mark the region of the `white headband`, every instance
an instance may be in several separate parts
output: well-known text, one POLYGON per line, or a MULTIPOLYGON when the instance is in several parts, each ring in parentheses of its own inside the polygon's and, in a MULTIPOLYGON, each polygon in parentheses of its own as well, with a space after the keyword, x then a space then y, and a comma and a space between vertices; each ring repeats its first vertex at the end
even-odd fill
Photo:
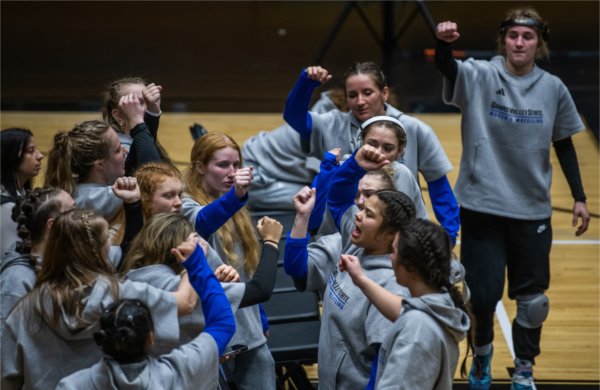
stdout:
POLYGON ((393 117, 383 115, 385 116, 376 116, 371 118, 367 120, 361 124, 361 129, 364 129, 375 122, 384 121, 389 121, 394 123, 404 130, 405 130, 401 122, 397 119, 393 117))

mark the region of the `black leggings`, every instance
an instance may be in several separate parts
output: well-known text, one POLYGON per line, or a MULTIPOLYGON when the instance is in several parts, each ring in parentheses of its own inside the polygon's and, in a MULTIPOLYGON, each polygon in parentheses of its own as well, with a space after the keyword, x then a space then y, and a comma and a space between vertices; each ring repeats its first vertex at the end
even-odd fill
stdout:
MULTIPOLYGON (((476 212, 461 208, 461 260, 466 270, 466 281, 471 292, 471 303, 476 322, 475 333, 475 346, 481 346, 491 343, 494 337, 493 328, 494 323, 493 319, 497 302, 502 299, 505 277, 505 268, 508 281, 508 295, 512 300, 518 295, 526 295, 543 293, 549 288, 550 272, 549 259, 552 240, 551 218, 539 220, 520 220, 476 212)), ((533 361, 540 352, 539 346, 542 327, 527 330, 513 321, 513 340, 516 357, 533 361)))

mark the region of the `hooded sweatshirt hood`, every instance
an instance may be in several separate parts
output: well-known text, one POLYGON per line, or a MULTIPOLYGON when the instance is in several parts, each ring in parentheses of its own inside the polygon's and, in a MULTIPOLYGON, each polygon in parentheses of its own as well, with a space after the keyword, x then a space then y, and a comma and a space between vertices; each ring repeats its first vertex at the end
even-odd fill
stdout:
POLYGON ((141 362, 126 364, 121 365, 115 360, 106 356, 103 360, 105 364, 98 366, 101 375, 95 375, 91 378, 96 389, 116 389, 123 390, 146 389, 151 389, 151 367, 148 363, 147 359, 141 362))
MULTIPOLYGON (((98 307, 106 307, 112 303, 114 299, 110 289, 110 283, 106 278, 100 277, 96 280, 93 286, 86 286, 81 289, 89 290, 89 294, 83 293, 85 297, 81 299, 84 306, 81 316, 84 321, 83 323, 68 315, 63 308, 60 309, 59 318, 56 324, 49 322, 46 324, 57 334, 62 338, 66 340, 88 340, 93 339, 93 333, 99 329, 99 321, 101 313, 98 307)), ((42 302, 44 309, 48 314, 48 318, 52 318, 53 312, 51 297, 47 292, 43 293, 42 302)))
POLYGON ((437 293, 435 294, 427 294, 419 297, 405 298, 404 303, 404 310, 419 310, 428 314, 436 320, 452 337, 458 343, 465 338, 470 326, 470 320, 467 314, 462 310, 456 307, 448 293, 437 293))

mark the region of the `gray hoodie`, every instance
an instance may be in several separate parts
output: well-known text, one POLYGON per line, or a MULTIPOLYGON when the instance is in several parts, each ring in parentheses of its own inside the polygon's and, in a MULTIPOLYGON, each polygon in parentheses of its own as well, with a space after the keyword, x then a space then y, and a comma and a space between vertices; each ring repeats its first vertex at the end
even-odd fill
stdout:
MULTIPOLYGON (((57 326, 46 322, 33 310, 28 310, 27 298, 20 302, 9 315, 2 335, 1 368, 2 379, 1 384, 2 389, 39 389, 44 390, 54 388, 62 378, 81 369, 90 367, 101 359, 102 355, 93 338, 93 333, 98 330, 98 321, 104 309, 115 300, 110 291, 108 281, 100 276, 89 290, 89 294, 83 299, 85 306, 81 317, 92 325, 82 328, 72 319, 61 312, 57 326)), ((120 298, 139 299, 147 304, 154 319, 156 340, 176 341, 179 337, 179 328, 177 324, 177 306, 173 295, 143 283, 125 281, 119 284, 120 298)), ((48 313, 52 313, 51 301, 46 296, 45 309, 48 313)))
MULTIPOLYGON (((30 264, 29 255, 24 255, 13 250, 5 253, 0 274, 0 336, 1 336, 6 319, 13 308, 23 296, 33 289, 36 281, 37 274, 34 266, 30 264)), ((110 246, 108 258, 109 262, 115 267, 120 262, 122 250, 120 246, 110 246)), ((36 265, 41 267, 42 257, 36 257, 36 265)))
POLYGON ((443 95, 444 103, 455 105, 461 109, 462 152, 460 169, 455 188, 456 197, 460 206, 483 213, 526 220, 546 219, 552 214, 550 194, 552 171, 550 156, 551 143, 568 137, 585 128, 567 88, 560 79, 535 66, 529 73, 523 76, 515 76, 506 70, 504 57, 497 56, 488 61, 477 60, 457 61, 458 72, 454 88, 445 78, 443 95))
MULTIPOLYGON (((253 180, 249 188, 250 196, 248 200, 248 206, 253 209, 268 210, 283 208, 293 210, 292 198, 304 185, 310 185, 319 169, 320 160, 314 157, 307 157, 302 150, 300 136, 288 123, 283 125, 271 131, 262 131, 247 140, 244 144, 242 150, 244 165, 254 167, 253 180)), ((312 112, 321 113, 336 109, 335 104, 329 99, 328 92, 323 92, 315 105, 311 108, 312 112)))
POLYGON ((19 253, 15 251, 7 251, 0 271, 0 335, 2 334, 5 322, 10 312, 20 299, 28 293, 34 286, 36 279, 36 274, 34 268, 30 263, 30 256, 19 253))
POLYGON ((445 292, 424 295, 419 297, 408 298, 404 300, 402 313, 387 333, 379 351, 376 385, 376 389, 424 389, 451 390, 454 374, 456 370, 459 353, 459 342, 464 339, 470 325, 469 317, 461 309, 456 308, 449 294, 445 292))
POLYGON ((201 333, 190 343, 186 344, 166 355, 156 358, 150 357, 141 362, 128 364, 120 364, 115 360, 109 357, 105 357, 99 362, 87 369, 79 371, 61 380, 56 389, 61 390, 77 390, 84 389, 107 390, 111 389, 126 390, 132 390, 145 389, 149 390, 182 389, 212 390, 218 388, 218 351, 214 339, 208 333, 201 333))
MULTIPOLYGON (((438 179, 450 171, 452 166, 440 142, 432 128, 418 119, 407 115, 386 103, 385 108, 385 115, 392 116, 401 122, 406 132, 407 140, 403 156, 398 161, 408 167, 417 181, 420 171, 428 182, 438 179)), ((319 158, 327 151, 340 146, 342 155, 348 154, 360 147, 362 143, 360 135, 360 124, 351 112, 342 112, 338 110, 333 110, 323 114, 311 112, 312 124, 312 130, 310 140, 310 155, 319 158)))
MULTIPOLYGON (((319 388, 326 390, 351 390, 365 388, 369 379, 372 362, 376 355, 376 347, 381 344, 388 329, 392 326, 392 322, 384 317, 353 282, 348 273, 339 271, 337 264, 328 278, 324 296, 318 355, 319 388)), ((408 289, 399 285, 396 281, 389 254, 368 256, 364 254, 364 249, 356 246, 350 242, 350 233, 354 226, 354 216, 359 209, 352 205, 343 215, 340 230, 342 238, 340 242, 345 243, 342 253, 351 254, 358 257, 367 277, 395 294, 406 297, 410 296, 408 289)))
MULTIPOLYGON (((155 342, 151 352, 152 356, 160 356, 168 353, 180 346, 191 341, 201 333, 205 326, 205 321, 201 301, 198 304, 191 314, 179 318, 179 329, 180 335, 179 339, 174 342, 155 342)), ((182 278, 174 272, 171 268, 165 265, 158 264, 156 265, 151 265, 129 271, 125 278, 133 281, 147 283, 152 286, 165 291, 176 291, 182 278)), ((238 308, 245 291, 245 283, 221 283, 222 286, 232 307, 234 314, 238 308)))

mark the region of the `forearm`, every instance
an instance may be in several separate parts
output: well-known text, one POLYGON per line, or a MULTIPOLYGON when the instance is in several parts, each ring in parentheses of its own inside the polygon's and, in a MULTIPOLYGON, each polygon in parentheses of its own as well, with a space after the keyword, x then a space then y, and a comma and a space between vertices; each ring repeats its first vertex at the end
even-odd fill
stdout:
POLYGON ((443 41, 438 39, 436 45, 435 56, 434 58, 436 67, 442 74, 445 77, 454 85, 457 75, 458 71, 458 67, 456 62, 453 57, 452 52, 452 47, 450 43, 443 41))
MULTIPOLYGON (((332 178, 338 167, 339 167, 336 162, 336 156, 330 152, 326 152, 320 167, 320 170, 313 182, 312 187, 316 189, 316 197, 315 204, 308 223, 308 230, 313 232, 321 226, 323 220, 325 209, 327 205, 327 199, 332 178)), ((300 235, 302 238, 305 234, 300 235)))
POLYGON ((160 161, 160 157, 155 140, 150 133, 146 124, 142 122, 134 127, 130 133, 133 139, 132 145, 126 161, 127 170, 127 174, 131 174, 140 166, 148 162, 156 161, 160 161))
POLYGON ((183 264, 188 272, 190 281, 201 301, 206 324, 204 331, 210 334, 216 341, 220 355, 224 352, 227 345, 235 332, 235 320, 228 300, 218 280, 217 280, 207 262, 203 252, 199 245, 198 245, 192 255, 183 264))
POLYGON ((327 204, 338 229, 340 228, 341 219, 345 211, 354 204, 354 199, 358 190, 358 183, 366 172, 363 168, 358 165, 353 154, 335 173, 332 178, 327 199, 327 204))
POLYGON ((429 194, 435 216, 438 221, 447 232, 455 245, 460 227, 460 216, 459 207, 447 177, 445 175, 438 179, 428 183, 429 194))
POLYGON ((154 139, 155 140, 157 139, 157 135, 161 113, 156 114, 145 111, 144 116, 144 121, 146 124, 150 133, 154 139))
POLYGON ((246 283, 245 291, 240 304, 240 308, 256 304, 270 300, 275 285, 277 269, 277 261, 279 254, 279 249, 270 244, 263 244, 260 261, 256 270, 251 280, 246 283))
POLYGON ((235 189, 233 186, 229 191, 214 201, 200 209, 196 217, 195 226, 196 231, 204 238, 207 239, 215 232, 237 212, 245 205, 248 199, 248 194, 239 200, 235 194, 235 189))
POLYGON ((291 233, 289 233, 286 240, 284 255, 284 269, 287 274, 296 279, 306 280, 308 273, 308 244, 310 239, 310 235, 305 233, 305 237, 299 238, 291 237, 291 233))
POLYGON ((301 239, 307 236, 309 223, 312 214, 303 214, 297 213, 295 217, 293 225, 291 231, 289 232, 289 236, 297 239, 301 239))
POLYGON ((363 275, 363 277, 355 283, 363 292, 375 307, 389 320, 393 322, 400 316, 403 298, 394 294, 367 277, 363 275))
POLYGON ((143 226, 143 218, 141 205, 141 201, 137 201, 132 203, 124 203, 125 217, 125 229, 123 238, 120 245, 122 253, 121 259, 124 259, 131 243, 135 237, 141 230, 143 226))
POLYGON ((581 177, 576 152, 571 137, 554 142, 554 147, 562 170, 568 183, 573 199, 578 202, 586 202, 586 196, 584 191, 581 177))
POLYGON ((296 83, 287 98, 283 115, 286 122, 296 131, 300 134, 302 138, 310 138, 312 127, 312 122, 309 110, 310 100, 315 89, 320 86, 320 82, 308 78, 306 70, 303 70, 300 75, 296 83))

